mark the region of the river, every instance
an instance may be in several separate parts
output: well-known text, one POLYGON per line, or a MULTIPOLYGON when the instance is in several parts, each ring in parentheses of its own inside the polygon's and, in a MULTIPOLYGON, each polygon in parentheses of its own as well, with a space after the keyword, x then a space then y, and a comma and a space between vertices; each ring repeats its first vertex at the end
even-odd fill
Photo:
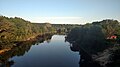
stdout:
POLYGON ((78 52, 75 52, 71 51, 70 46, 71 45, 67 42, 65 42, 65 35, 53 35, 51 39, 50 40, 44 41, 41 43, 37 43, 29 47, 29 50, 25 51, 26 52, 22 55, 16 55, 10 58, 9 57, 9 61, 14 61, 14 64, 10 66, 13 67, 79 67, 79 62, 80 56, 78 52))

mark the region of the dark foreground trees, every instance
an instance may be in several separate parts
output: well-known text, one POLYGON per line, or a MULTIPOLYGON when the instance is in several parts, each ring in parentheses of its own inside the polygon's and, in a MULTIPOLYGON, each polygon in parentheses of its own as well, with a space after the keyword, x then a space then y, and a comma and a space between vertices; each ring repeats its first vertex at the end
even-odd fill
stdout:
POLYGON ((107 37, 109 37, 115 34, 119 34, 120 32, 120 26, 118 21, 116 20, 111 20, 107 19, 109 20, 105 20, 98 22, 94 22, 91 24, 86 24, 82 26, 72 29, 70 33, 68 34, 66 39, 70 42, 72 43, 76 42, 74 43, 80 44, 77 46, 84 48, 87 52, 91 53, 95 53, 103 50, 108 46, 111 44, 108 44, 107 40, 106 42, 107 37))
POLYGON ((100 21, 98 22, 94 22, 90 24, 86 24, 82 26, 72 29, 70 33, 67 35, 66 40, 71 43, 72 43, 72 47, 71 48, 70 46, 71 50, 75 51, 79 51, 81 55, 81 59, 84 59, 88 61, 88 59, 91 57, 96 63, 96 61, 100 63, 99 64, 105 67, 119 67, 120 65, 119 63, 120 61, 119 57, 120 53, 120 41, 119 43, 120 39, 120 23, 116 20, 111 20, 107 19, 107 20, 100 21), (112 37, 113 35, 114 37, 114 38, 112 37), (117 46, 117 50, 116 48, 117 46))
POLYGON ((72 44, 74 42, 80 45, 77 45, 82 48, 88 52, 91 53, 96 53, 96 51, 100 51, 104 49, 106 45, 105 44, 105 38, 103 32, 101 31, 101 27, 94 25, 90 25, 86 27, 85 26, 81 26, 83 27, 73 29, 68 35, 67 40, 68 38, 68 42, 69 40, 72 44))

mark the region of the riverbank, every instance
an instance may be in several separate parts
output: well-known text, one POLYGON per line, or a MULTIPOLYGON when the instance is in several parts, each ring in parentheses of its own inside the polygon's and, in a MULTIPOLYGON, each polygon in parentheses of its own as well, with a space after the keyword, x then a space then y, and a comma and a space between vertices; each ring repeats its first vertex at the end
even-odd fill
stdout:
POLYGON ((112 48, 107 48, 109 49, 106 49, 102 52, 98 52, 97 55, 92 55, 93 60, 97 62, 102 66, 105 67, 106 65, 107 64, 111 62, 110 59, 112 48))
POLYGON ((120 65, 120 61, 119 63, 120 57, 119 59, 120 55, 120 46, 119 45, 106 48, 106 49, 100 52, 98 52, 95 54, 91 54, 87 52, 87 51, 82 48, 75 45, 75 42, 73 46, 73 43, 72 46, 70 48, 71 50, 76 52, 77 50, 79 52, 81 56, 80 57, 80 62, 79 62, 81 66, 82 67, 90 67, 88 66, 97 67, 115 67, 113 66, 119 67, 120 65))
POLYGON ((1 54, 12 49, 9 48, 7 49, 8 48, 0 50, 0 54, 1 54))
MULTIPOLYGON (((120 57, 119 59, 120 55, 120 45, 116 43, 114 46, 114 44, 110 45, 112 44, 108 44, 109 46, 105 49, 101 51, 97 51, 94 53, 90 53, 89 51, 91 50, 87 51, 89 50, 85 49, 89 47, 83 47, 79 44, 74 41, 70 41, 71 44, 70 48, 71 50, 76 52, 77 51, 80 53, 81 57, 80 58, 80 62, 79 63, 83 65, 80 67, 90 67, 88 66, 97 67, 116 67, 114 66, 119 67, 120 65, 120 61, 119 63, 120 57)), ((93 48, 90 50, 94 49, 96 48, 93 48)), ((69 43, 69 40, 68 41, 69 43)))
POLYGON ((7 43, 11 45, 7 47, 5 44, 6 48, 1 49, 0 51, 0 55, 6 52, 12 50, 10 49, 14 49, 14 47, 20 46, 22 44, 28 42, 29 43, 30 42, 39 41, 43 41, 46 36, 49 36, 54 34, 56 33, 46 33, 42 34, 39 34, 38 36, 38 34, 34 36, 32 36, 28 38, 27 39, 22 41, 23 40, 19 41, 16 41, 11 43, 7 43))
POLYGON ((102 52, 98 52, 98 54, 96 55, 92 55, 93 60, 99 63, 101 66, 106 67, 113 67, 114 66, 115 67, 117 63, 118 64, 119 62, 120 64, 119 59, 120 61, 119 57, 120 55, 119 54, 120 52, 117 50, 120 50, 120 46, 113 46, 115 47, 111 47, 106 49, 102 52), (116 58, 117 60, 118 61, 115 60, 116 58), (115 62, 116 64, 114 64, 115 62), (117 53, 116 54, 116 52, 117 52, 117 53))
MULTIPOLYGON (((22 67, 26 67, 27 66, 32 67, 36 66, 37 67, 57 67, 55 66, 60 67, 79 67, 79 63, 78 65, 79 60, 79 56, 80 56, 78 52, 72 52, 69 47, 69 45, 68 47, 69 43, 64 41, 64 39, 65 35, 55 35, 57 34, 50 36, 50 38, 46 40, 44 40, 42 42, 38 42, 39 40, 37 42, 29 43, 32 41, 25 42, 21 44, 19 45, 21 46, 17 46, 13 48, 13 49, 9 51, 4 53, 5 54, 0 55, 2 57, 0 58, 1 62, 0 63, 4 65, 5 67, 5 65, 9 65, 9 67, 18 67, 22 65, 22 67), (13 61, 13 64, 11 64, 11 61, 13 61), (21 60, 24 61, 24 62, 21 62, 21 60), (28 64, 28 63, 32 63, 33 64, 28 64), (25 61, 27 63, 24 63, 25 61), (60 63, 61 62, 63 63, 60 63)), ((42 39, 43 39, 43 38, 39 38, 42 39)), ((47 37, 49 37, 48 35, 47 37)), ((46 39, 46 36, 45 38, 46 39)))

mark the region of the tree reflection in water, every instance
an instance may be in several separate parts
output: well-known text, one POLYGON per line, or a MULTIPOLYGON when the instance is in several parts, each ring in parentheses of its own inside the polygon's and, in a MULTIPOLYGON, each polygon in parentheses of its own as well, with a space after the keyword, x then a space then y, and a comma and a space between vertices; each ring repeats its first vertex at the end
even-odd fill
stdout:
POLYGON ((38 36, 35 40, 20 42, 16 44, 18 45, 14 47, 10 50, 1 54, 0 55, 0 67, 10 67, 15 63, 14 60, 8 60, 11 58, 15 56, 22 56, 27 52, 29 51, 32 45, 38 45, 38 44, 43 42, 46 41, 49 43, 53 34, 46 34, 48 35, 38 36))

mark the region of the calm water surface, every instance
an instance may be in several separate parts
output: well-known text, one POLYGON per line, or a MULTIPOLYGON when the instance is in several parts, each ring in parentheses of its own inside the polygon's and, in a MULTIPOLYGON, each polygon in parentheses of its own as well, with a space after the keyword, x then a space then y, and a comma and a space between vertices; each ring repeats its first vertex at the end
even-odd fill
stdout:
POLYGON ((31 46, 29 51, 27 52, 22 56, 15 56, 9 59, 9 60, 13 60, 14 61, 14 65, 10 66, 13 67, 79 67, 79 54, 78 52, 74 52, 70 50, 70 46, 68 45, 71 45, 67 42, 65 42, 65 35, 53 35, 51 39, 52 40, 41 42, 43 43, 39 43, 31 46))

